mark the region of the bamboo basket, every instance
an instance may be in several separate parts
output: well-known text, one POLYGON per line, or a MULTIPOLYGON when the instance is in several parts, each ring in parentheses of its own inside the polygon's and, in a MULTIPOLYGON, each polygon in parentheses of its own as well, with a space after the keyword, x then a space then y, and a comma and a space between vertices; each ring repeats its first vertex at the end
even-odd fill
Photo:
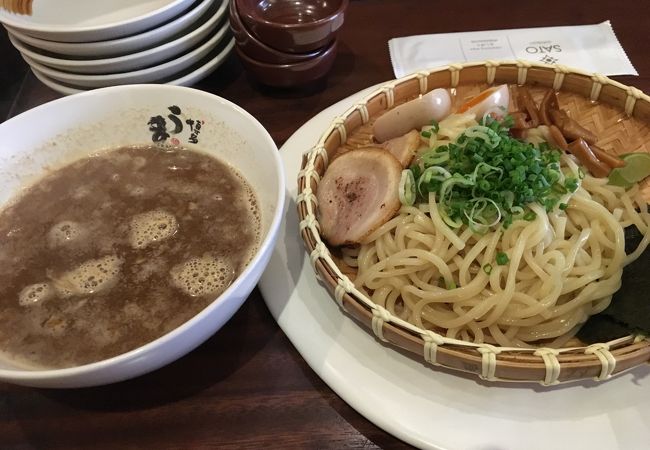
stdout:
MULTIPOLYGON (((338 267, 332 254, 319 234, 316 197, 319 181, 330 161, 340 147, 350 149, 372 143, 372 122, 382 113, 395 106, 439 87, 452 89, 452 95, 456 103, 472 97, 489 85, 506 83, 529 86, 535 100, 539 101, 545 89, 552 88, 558 92, 561 108, 599 136, 599 146, 613 153, 640 151, 650 152, 650 97, 633 87, 623 85, 606 77, 558 65, 552 66, 525 61, 487 61, 478 63, 456 64, 416 73, 383 85, 334 120, 315 146, 305 155, 299 175, 297 204, 301 234, 317 276, 344 311, 373 332, 377 339, 413 353, 432 365, 475 374, 487 381, 536 382, 546 385, 585 379, 604 380, 650 361, 650 339, 632 335, 612 341, 579 347, 526 349, 501 347, 489 344, 477 344, 448 338, 405 322, 373 302, 362 292, 356 289, 350 278, 338 267)), ((646 199, 650 198, 650 183, 646 180, 642 189, 646 199)))

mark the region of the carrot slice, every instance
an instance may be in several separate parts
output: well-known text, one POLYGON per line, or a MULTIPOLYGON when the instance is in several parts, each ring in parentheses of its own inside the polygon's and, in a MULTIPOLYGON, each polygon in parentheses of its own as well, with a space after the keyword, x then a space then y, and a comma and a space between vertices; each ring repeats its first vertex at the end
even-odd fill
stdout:
POLYGON ((457 111, 459 113, 464 113, 480 103, 491 95, 498 87, 493 87, 485 90, 480 93, 460 106, 457 111))

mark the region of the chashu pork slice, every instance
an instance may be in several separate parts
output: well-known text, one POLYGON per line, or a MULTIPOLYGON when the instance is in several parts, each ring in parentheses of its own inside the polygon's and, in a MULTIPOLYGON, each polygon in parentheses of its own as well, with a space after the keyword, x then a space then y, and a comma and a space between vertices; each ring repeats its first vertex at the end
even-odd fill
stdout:
POLYGON ((336 246, 360 243, 368 235, 393 217, 401 206, 399 199, 398 191, 402 168, 400 162, 388 151, 380 147, 369 147, 348 152, 335 159, 327 169, 318 187, 317 194, 321 232, 330 245, 336 246))

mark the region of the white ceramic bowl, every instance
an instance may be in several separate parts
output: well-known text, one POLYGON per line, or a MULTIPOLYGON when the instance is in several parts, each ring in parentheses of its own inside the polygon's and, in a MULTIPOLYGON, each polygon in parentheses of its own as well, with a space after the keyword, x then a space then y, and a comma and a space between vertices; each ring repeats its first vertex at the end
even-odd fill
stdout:
MULTIPOLYGON (((181 86, 190 86, 208 76, 222 64, 235 46, 235 39, 232 37, 224 48, 215 50, 203 60, 181 73, 175 75, 173 79, 160 83, 163 84, 181 86)), ((58 92, 65 95, 71 95, 87 91, 89 89, 82 89, 69 86, 52 79, 32 67, 32 71, 36 77, 45 85, 58 92)))
POLYGON ((0 359, 0 381, 30 386, 60 388, 91 386, 116 382, 149 372, 173 361, 195 348, 226 323, 247 298, 259 279, 273 250, 282 216, 285 190, 283 169, 277 148, 270 136, 257 120, 237 105, 214 95, 188 88, 159 85, 135 85, 108 88, 71 96, 45 104, 0 124, 0 180, 4 188, 0 191, 0 206, 4 204, 48 168, 54 168, 102 149, 138 144, 152 144, 152 136, 147 123, 150 117, 164 113, 170 105, 178 105, 186 115, 204 120, 198 144, 188 144, 186 135, 180 134, 182 145, 212 154, 235 167, 246 177, 257 194, 262 216, 262 241, 259 250, 249 265, 225 292, 192 319, 165 335, 137 349, 103 361, 72 368, 52 370, 26 370, 15 367, 9 361, 0 359))
POLYGON ((32 15, 22 15, 11 13, 4 9, 0 9, 0 22, 31 36, 47 40, 63 42, 87 42, 113 39, 139 33, 165 22, 189 8, 193 0, 43 0, 34 0, 32 15))
POLYGON ((211 9, 203 22, 198 24, 194 29, 187 29, 186 32, 169 42, 163 43, 153 48, 127 55, 103 59, 82 60, 61 58, 44 55, 37 50, 22 43, 19 38, 9 31, 9 37, 13 45, 25 56, 34 61, 47 67, 76 74, 111 74, 139 70, 153 66, 177 57, 195 47, 209 36, 214 33, 223 18, 228 5, 228 0, 222 1, 218 8, 211 9))
POLYGON ((72 43, 45 40, 30 36, 14 28, 7 27, 7 30, 21 41, 40 50, 71 57, 100 58, 128 55, 152 47, 157 44, 167 42, 183 30, 191 28, 206 12, 215 1, 228 1, 226 0, 198 0, 190 9, 166 23, 141 33, 121 38, 101 41, 72 43))
POLYGON ((161 64, 134 71, 106 74, 80 74, 65 72, 47 67, 35 61, 25 54, 21 54, 25 61, 33 68, 53 79, 76 88, 96 88, 117 85, 156 82, 175 75, 185 70, 211 53, 225 38, 230 32, 227 21, 220 28, 212 37, 187 53, 161 64))

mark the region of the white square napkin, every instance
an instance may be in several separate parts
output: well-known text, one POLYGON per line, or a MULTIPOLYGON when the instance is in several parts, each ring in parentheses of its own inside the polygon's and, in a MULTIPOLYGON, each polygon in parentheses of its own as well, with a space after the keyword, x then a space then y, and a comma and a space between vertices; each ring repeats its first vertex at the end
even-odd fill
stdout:
POLYGON ((388 43, 392 65, 397 78, 419 70, 460 62, 488 60, 510 60, 521 59, 550 64, 560 64, 606 75, 638 75, 615 35, 610 21, 594 25, 551 27, 452 33, 411 36, 391 39, 388 43))

